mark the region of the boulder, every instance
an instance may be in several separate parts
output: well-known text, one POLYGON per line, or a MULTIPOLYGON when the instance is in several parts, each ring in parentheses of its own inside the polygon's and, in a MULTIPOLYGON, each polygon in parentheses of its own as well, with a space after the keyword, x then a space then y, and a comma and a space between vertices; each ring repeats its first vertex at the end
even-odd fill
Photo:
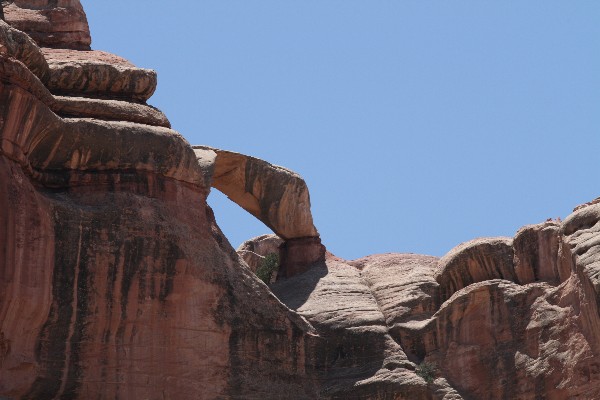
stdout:
POLYGON ((266 234, 248 240, 241 244, 236 251, 252 271, 256 273, 257 270, 266 256, 273 253, 276 254, 280 259, 280 246, 285 242, 275 234, 266 234))

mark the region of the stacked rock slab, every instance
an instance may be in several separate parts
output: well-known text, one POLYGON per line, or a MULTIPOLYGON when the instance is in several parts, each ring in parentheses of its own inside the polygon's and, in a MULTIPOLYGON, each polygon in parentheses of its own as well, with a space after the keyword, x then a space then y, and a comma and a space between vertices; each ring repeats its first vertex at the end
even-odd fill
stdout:
POLYGON ((27 34, 43 47, 67 48, 82 50, 90 50, 91 39, 87 19, 79 0, 13 0, 2 2, 7 3, 4 7, 3 18, 11 25, 27 34))
POLYGON ((347 261, 325 253, 311 218, 307 186, 297 174, 252 157, 204 147, 192 148, 159 110, 145 104, 157 84, 154 71, 138 68, 120 57, 89 49, 89 34, 81 6, 76 0, 14 0, 3 11, 8 24, 0 21, 0 399, 440 399, 600 399, 600 203, 596 200, 579 207, 564 222, 550 221, 521 228, 514 238, 482 238, 458 246, 442 258, 409 254, 383 254, 347 261), (258 279, 221 233, 205 200, 213 184, 271 228, 280 237, 256 238, 242 247, 260 255, 286 244, 287 271, 269 288, 258 279))

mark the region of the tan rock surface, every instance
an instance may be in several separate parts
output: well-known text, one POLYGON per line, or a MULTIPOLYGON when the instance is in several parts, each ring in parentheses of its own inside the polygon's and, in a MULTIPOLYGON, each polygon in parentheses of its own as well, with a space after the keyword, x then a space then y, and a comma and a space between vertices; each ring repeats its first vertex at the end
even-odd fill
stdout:
MULTIPOLYGON (((24 88, 34 94, 56 113, 64 117, 78 117, 120 121, 127 121, 157 126, 170 127, 169 121, 161 111, 153 107, 142 104, 116 100, 106 100, 82 97, 66 96, 51 96, 49 91, 43 84, 47 82, 50 77, 50 69, 44 55, 51 53, 55 63, 66 62, 79 62, 86 59, 85 55, 91 52, 79 52, 68 50, 47 49, 43 51, 25 34, 0 21, 0 57, 5 57, 3 79, 19 83, 20 87, 24 88), (11 65, 20 63, 24 66, 11 65)), ((120 67, 135 69, 133 65, 123 59, 104 52, 96 52, 98 60, 108 63, 113 63, 120 67)), ((103 74, 101 65, 94 73, 103 74)))
POLYGON ((205 187, 211 187, 212 182, 212 178, 214 171, 216 156, 217 156, 215 152, 211 150, 207 150, 195 148, 193 149, 196 159, 197 163, 201 170, 205 187))
POLYGON ((314 226, 310 206, 310 199, 308 189, 303 179, 297 174, 289 170, 256 158, 233 152, 200 146, 194 148, 204 148, 215 151, 217 155, 212 185, 225 194, 233 201, 260 220, 282 238, 287 239, 310 237, 318 237, 318 232, 314 226))
POLYGON ((562 249, 565 256, 569 255, 574 258, 575 265, 582 281, 593 288, 597 304, 600 304, 600 204, 596 203, 583 208, 579 208, 572 214, 566 218, 561 228, 561 232, 564 236, 564 245, 562 249))
POLYGON ((280 247, 284 241, 276 235, 272 234, 266 234, 248 240, 241 244, 236 251, 252 271, 256 272, 263 260, 268 254, 275 253, 280 257, 280 247))
POLYGON ((515 271, 518 283, 524 284, 539 281, 543 281, 556 284, 567 279, 571 271, 561 271, 558 255, 560 244, 560 235, 559 237, 560 224, 555 221, 547 221, 541 224, 523 227, 517 233, 513 242, 515 271))
MULTIPOLYGON (((526 284, 513 283, 509 271, 507 239, 484 239, 459 246, 439 261, 442 267, 452 266, 444 275, 455 282, 459 272, 452 275, 448 271, 472 271, 473 265, 485 271, 494 271, 488 266, 496 266, 500 279, 477 279, 454 292, 439 308, 431 318, 396 324, 400 343, 409 356, 437 363, 441 373, 458 392, 470 398, 503 399, 568 399, 572 398, 595 399, 600 395, 600 375, 598 371, 598 331, 597 284, 594 280, 595 228, 600 215, 596 206, 589 206, 569 216, 562 225, 554 221, 521 228, 513 241, 517 278, 526 284), (473 264, 473 256, 465 257, 465 253, 480 255, 480 262, 473 264), (497 243, 496 252, 489 250, 489 243, 497 243), (484 242, 485 260, 481 256, 480 244, 484 242)), ((472 275, 464 272, 460 282, 466 283, 472 275)), ((437 276, 443 296, 443 275, 437 276)))
POLYGON ((302 273, 316 263, 322 262, 325 257, 325 248, 313 223, 308 189, 303 179, 297 174, 285 168, 273 165, 263 160, 237 153, 203 146, 193 146, 199 153, 201 161, 203 152, 213 151, 216 155, 210 184, 225 194, 230 199, 268 226, 278 236, 285 240, 279 251, 281 263, 278 277, 288 277, 302 273))
MULTIPOLYGON (((317 330, 322 338, 315 339, 315 366, 323 385, 321 393, 324 398, 341 399, 351 398, 384 399, 404 398, 409 399, 458 399, 462 398, 442 377, 429 384, 415 373, 415 365, 407 357, 401 346, 390 336, 385 316, 376 294, 372 290, 360 269, 329 254, 326 261, 302 274, 279 281, 272 285, 273 292, 289 307, 305 317, 317 330)), ((390 257, 372 256, 370 261, 376 264, 391 264, 390 257)), ((392 258, 403 260, 406 255, 393 255, 392 258)))

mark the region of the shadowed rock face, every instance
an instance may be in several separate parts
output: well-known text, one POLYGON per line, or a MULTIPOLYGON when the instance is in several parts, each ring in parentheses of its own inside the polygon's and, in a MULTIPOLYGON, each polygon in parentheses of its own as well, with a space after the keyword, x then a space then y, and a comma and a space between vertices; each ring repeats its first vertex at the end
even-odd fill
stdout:
POLYGON ((5 9, 8 24, 0 22, 0 398, 13 399, 441 399, 600 399, 600 204, 597 200, 579 207, 564 222, 550 221, 521 228, 514 238, 482 238, 458 246, 442 258, 410 254, 380 254, 348 262, 325 252, 311 217, 307 185, 297 174, 249 156, 203 147, 192 148, 159 111, 145 103, 155 88, 155 74, 108 53, 87 51, 85 16, 77 0, 11 2, 5 9), (235 252, 219 229, 205 199, 214 185, 280 235, 252 239, 235 252), (256 259, 248 258, 248 251, 262 256, 278 250, 283 264, 276 282, 267 287, 254 276, 256 259), (432 363, 436 366, 431 374, 422 371, 432 363))
POLYGON ((436 278, 439 284, 443 301, 447 300, 455 292, 473 283, 494 279, 504 279, 515 281, 513 262, 514 252, 512 246, 512 239, 506 238, 480 238, 462 244, 453 249, 440 260, 436 278))
POLYGON ((280 246, 285 242, 275 234, 268 234, 266 235, 262 235, 248 240, 241 244, 236 251, 254 273, 255 273, 265 257, 270 254, 274 253, 281 259, 280 250, 280 246))

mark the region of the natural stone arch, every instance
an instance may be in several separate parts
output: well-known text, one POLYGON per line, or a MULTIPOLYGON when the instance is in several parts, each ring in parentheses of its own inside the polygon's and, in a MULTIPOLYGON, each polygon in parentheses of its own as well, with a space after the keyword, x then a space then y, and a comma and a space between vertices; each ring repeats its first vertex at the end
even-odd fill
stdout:
POLYGON ((257 158, 229 151, 202 146, 194 146, 198 161, 210 177, 210 185, 223 193, 230 199, 261 221, 284 241, 280 248, 281 267, 279 275, 290 276, 304 271, 314 263, 324 260, 325 250, 321 243, 318 231, 315 227, 310 209, 310 198, 308 188, 304 180, 295 172, 257 158))
POLYGON ((276 234, 284 239, 289 239, 320 236, 314 226, 310 206, 309 192, 305 182, 297 173, 282 167, 273 165, 261 159, 229 151, 195 146, 195 150, 199 159, 206 163, 208 150, 215 153, 211 185, 226 195, 233 201, 265 224, 276 234))

